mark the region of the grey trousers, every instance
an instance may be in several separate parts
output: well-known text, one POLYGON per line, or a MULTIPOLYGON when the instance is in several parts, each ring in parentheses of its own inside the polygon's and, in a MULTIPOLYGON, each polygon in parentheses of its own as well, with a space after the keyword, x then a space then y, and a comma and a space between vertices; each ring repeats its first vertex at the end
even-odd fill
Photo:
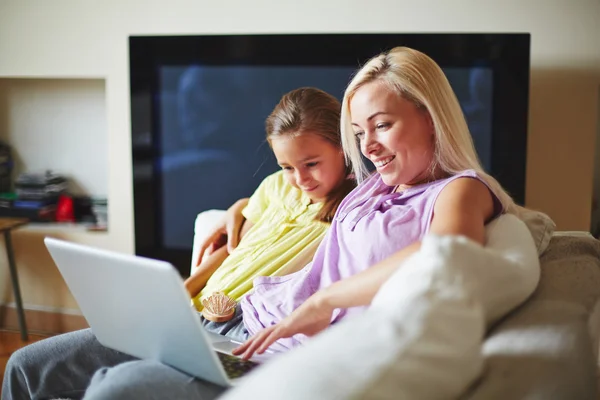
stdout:
MULTIPOLYGON (((105 347, 99 343, 90 328, 49 338, 25 347, 13 353, 7 364, 2 387, 2 400, 41 399, 61 398, 94 400, 105 399, 119 400, 126 399, 215 399, 227 389, 198 379, 156 361, 139 359, 105 347)), ((238 311, 233 320, 222 324, 217 324, 202 320, 208 330, 228 336, 240 341, 249 337, 241 321, 241 315, 238 311)))

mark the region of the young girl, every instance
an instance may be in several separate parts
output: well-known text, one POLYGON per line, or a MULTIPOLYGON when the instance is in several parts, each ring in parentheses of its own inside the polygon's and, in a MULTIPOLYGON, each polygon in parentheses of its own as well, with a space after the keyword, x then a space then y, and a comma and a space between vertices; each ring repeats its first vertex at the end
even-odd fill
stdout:
POLYGON ((342 149, 339 123, 341 104, 333 96, 314 88, 302 88, 291 91, 284 96, 266 120, 267 139, 282 170, 267 177, 249 200, 243 211, 245 220, 240 233, 243 239, 230 255, 227 246, 223 246, 205 258, 185 284, 198 310, 203 308, 201 301, 215 292, 220 291, 237 301, 252 288, 252 281, 258 276, 285 275, 299 270, 311 260, 328 227, 339 204, 355 185, 353 179, 349 179, 349 170, 346 166, 342 149))

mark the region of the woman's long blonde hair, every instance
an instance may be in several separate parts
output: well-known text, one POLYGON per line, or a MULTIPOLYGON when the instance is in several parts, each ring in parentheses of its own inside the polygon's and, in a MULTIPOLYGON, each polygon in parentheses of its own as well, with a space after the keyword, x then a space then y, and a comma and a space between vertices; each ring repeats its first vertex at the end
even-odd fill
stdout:
POLYGON ((430 167, 432 172, 440 169, 451 176, 472 168, 487 184, 500 201, 505 211, 514 211, 514 201, 496 180, 485 172, 479 161, 465 118, 455 94, 441 68, 428 56, 416 50, 405 47, 397 47, 370 60, 356 73, 345 92, 342 105, 341 118, 342 144, 348 161, 352 166, 356 178, 360 182, 367 177, 368 171, 362 160, 360 148, 351 125, 350 102, 355 93, 363 86, 374 81, 380 81, 388 85, 390 89, 429 113, 433 122, 435 132, 434 147, 434 159, 430 167))

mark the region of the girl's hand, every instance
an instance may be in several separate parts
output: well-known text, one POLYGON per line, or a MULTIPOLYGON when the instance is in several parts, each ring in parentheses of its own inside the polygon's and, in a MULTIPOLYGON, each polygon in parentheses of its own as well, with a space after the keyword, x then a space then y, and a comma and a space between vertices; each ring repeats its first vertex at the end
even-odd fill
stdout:
POLYGON ((199 266, 203 258, 204 254, 209 255, 227 243, 228 252, 231 253, 236 248, 239 243, 240 232, 244 223, 245 219, 242 214, 242 210, 246 207, 249 199, 241 199, 232 205, 227 211, 221 223, 217 225, 201 244, 198 256, 195 265, 199 266))
POLYGON ((243 354, 242 358, 246 360, 250 359, 254 353, 262 354, 272 344, 278 339, 290 337, 296 334, 301 333, 309 336, 313 336, 330 326, 333 310, 318 292, 307 300, 299 307, 287 317, 277 324, 270 327, 266 328, 247 340, 244 344, 232 351, 232 354, 237 355, 243 354))

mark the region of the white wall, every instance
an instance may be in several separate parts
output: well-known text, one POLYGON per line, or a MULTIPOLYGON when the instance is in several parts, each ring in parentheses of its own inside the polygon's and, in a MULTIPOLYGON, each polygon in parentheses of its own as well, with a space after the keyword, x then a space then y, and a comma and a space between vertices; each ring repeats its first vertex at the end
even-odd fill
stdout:
POLYGON ((109 221, 108 246, 129 253, 134 248, 130 142, 130 126, 128 72, 128 35, 153 34, 381 32, 530 32, 532 36, 532 61, 527 178, 527 204, 550 214, 562 229, 589 229, 592 192, 593 154, 598 107, 597 91, 600 83, 600 4, 597 0, 440 0, 419 2, 406 0, 314 0, 294 1, 272 0, 189 1, 95 0, 82 1, 70 0, 37 1, 25 0, 0 0, 0 77, 85 77, 106 79, 108 146, 110 157, 108 168, 109 221))
POLYGON ((106 126, 105 83, 102 79, 0 79, 0 139, 10 143, 15 163, 14 177, 23 172, 43 172, 50 169, 54 172, 68 177, 70 184, 69 191, 74 194, 83 194, 106 198, 108 191, 108 138, 106 126))

